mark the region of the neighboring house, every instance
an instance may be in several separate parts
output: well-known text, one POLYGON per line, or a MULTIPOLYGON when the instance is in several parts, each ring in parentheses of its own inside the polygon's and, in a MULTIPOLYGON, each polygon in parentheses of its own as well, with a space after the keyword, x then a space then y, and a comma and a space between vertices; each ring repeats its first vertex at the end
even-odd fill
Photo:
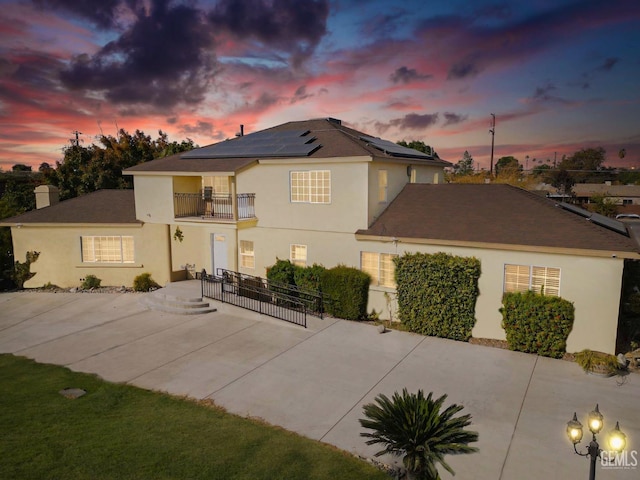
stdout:
POLYGON ((630 237, 622 223, 602 217, 600 226, 581 215, 578 208, 568 205, 564 206, 525 190, 507 185, 446 184, 442 185, 407 185, 385 211, 369 228, 360 230, 355 234, 365 262, 375 264, 377 258, 380 273, 371 289, 371 302, 378 310, 384 306, 383 292, 393 292, 393 256, 409 252, 437 253, 446 252, 454 255, 476 257, 481 261, 480 292, 476 306, 476 323, 473 333, 474 337, 505 339, 499 311, 503 292, 532 290, 562 297, 574 303, 576 317, 573 329, 568 339, 567 351, 574 352, 585 348, 614 353, 616 341, 622 277, 625 259, 640 259, 640 246, 630 237))
MULTIPOLYGON (((577 183, 572 188, 573 195, 572 201, 579 204, 585 204, 592 203, 591 199, 596 196, 602 196, 611 199, 616 205, 625 206, 640 205, 640 185, 614 185, 609 181, 597 184, 591 183, 577 183)), ((552 185, 542 184, 539 189, 546 192, 548 197, 553 198, 561 198, 562 196, 552 185)))
POLYGON ((569 339, 569 352, 587 348, 614 353, 624 259, 639 259, 638 246, 623 230, 616 233, 555 205, 553 201, 514 187, 502 185, 442 184, 444 169, 451 163, 350 129, 334 118, 288 123, 198 149, 140 164, 123 172, 134 178, 134 191, 103 191, 50 206, 1 222, 12 229, 16 259, 21 260, 29 249, 42 252, 32 269, 38 274, 25 285, 30 288, 49 282, 63 286, 79 285, 79 279, 90 273, 103 279, 103 284, 130 285, 137 274, 148 271, 159 284, 184 277, 185 269, 213 271, 224 268, 262 277, 277 258, 288 259, 297 265, 354 266, 372 274, 369 310, 374 308, 386 318, 395 311, 393 257, 408 252, 442 252, 479 258, 483 263, 473 336, 504 339, 499 311, 503 291, 532 289, 563 297, 576 304, 576 323, 569 339))

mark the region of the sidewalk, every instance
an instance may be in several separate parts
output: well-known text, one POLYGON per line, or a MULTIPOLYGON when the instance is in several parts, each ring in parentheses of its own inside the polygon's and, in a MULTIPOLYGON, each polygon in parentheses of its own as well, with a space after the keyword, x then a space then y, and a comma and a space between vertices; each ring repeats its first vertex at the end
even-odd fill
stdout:
MULTIPOLYGON (((25 356, 41 362, 63 365, 78 371, 95 373, 107 380, 198 398, 209 398, 235 414, 254 417, 369 458, 379 449, 365 445, 358 419, 362 417, 362 405, 371 402, 380 392, 389 395, 403 388, 448 395, 448 402, 460 403, 473 418, 472 428, 480 433, 479 453, 446 458, 460 479, 502 479, 507 480, 588 478, 589 461, 574 454, 564 430, 575 410, 584 425, 588 414, 598 402, 605 421, 605 432, 613 428, 617 420, 628 438, 628 451, 640 450, 640 375, 630 375, 624 385, 617 387, 616 378, 602 378, 584 374, 577 364, 476 345, 394 331, 381 334, 372 326, 328 318, 321 320, 312 316, 306 329, 225 304, 215 303, 219 311, 203 315, 183 316, 148 310, 140 301, 142 294, 38 293, 0 293, 0 352, 25 356)), ((597 479, 638 479, 640 465, 626 470, 598 467, 597 479)), ((169 288, 192 288, 199 295, 198 283, 186 282, 169 288)))

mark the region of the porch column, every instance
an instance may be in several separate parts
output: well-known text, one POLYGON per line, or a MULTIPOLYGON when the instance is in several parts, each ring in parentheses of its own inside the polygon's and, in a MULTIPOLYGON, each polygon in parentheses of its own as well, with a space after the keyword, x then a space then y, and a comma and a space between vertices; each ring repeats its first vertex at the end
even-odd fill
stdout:
POLYGON ((233 219, 234 221, 238 221, 238 207, 237 203, 236 184, 236 177, 232 175, 231 180, 231 193, 232 211, 233 219))

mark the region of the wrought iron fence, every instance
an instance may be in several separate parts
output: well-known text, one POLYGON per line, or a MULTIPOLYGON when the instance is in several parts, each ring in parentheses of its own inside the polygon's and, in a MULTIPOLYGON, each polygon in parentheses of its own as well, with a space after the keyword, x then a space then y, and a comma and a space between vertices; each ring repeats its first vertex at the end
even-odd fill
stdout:
MULTIPOLYGON (((214 194, 208 190, 202 193, 174 193, 174 210, 176 218, 193 217, 227 219, 234 220, 232 197, 230 194, 214 194)), ((238 219, 247 219, 255 217, 255 193, 236 194, 238 219)))

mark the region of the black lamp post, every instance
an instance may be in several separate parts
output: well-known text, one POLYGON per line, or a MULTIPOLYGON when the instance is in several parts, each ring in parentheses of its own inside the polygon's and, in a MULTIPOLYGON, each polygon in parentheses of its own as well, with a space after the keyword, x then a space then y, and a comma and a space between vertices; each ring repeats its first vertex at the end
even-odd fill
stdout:
MULTIPOLYGON (((603 429, 603 416, 599 411, 598 404, 594 410, 588 414, 588 427, 592 434, 592 439, 587 448, 586 453, 580 453, 577 449, 577 445, 582 440, 583 434, 583 425, 578 421, 576 412, 571 420, 567 424, 567 434, 574 446, 575 453, 581 456, 589 457, 590 461, 590 473, 589 480, 595 480, 595 474, 596 462, 601 452, 600 446, 595 436, 603 429)), ((620 454, 626 446, 626 437, 624 433, 620 431, 618 421, 616 425, 609 437, 609 446, 610 450, 620 454)))

